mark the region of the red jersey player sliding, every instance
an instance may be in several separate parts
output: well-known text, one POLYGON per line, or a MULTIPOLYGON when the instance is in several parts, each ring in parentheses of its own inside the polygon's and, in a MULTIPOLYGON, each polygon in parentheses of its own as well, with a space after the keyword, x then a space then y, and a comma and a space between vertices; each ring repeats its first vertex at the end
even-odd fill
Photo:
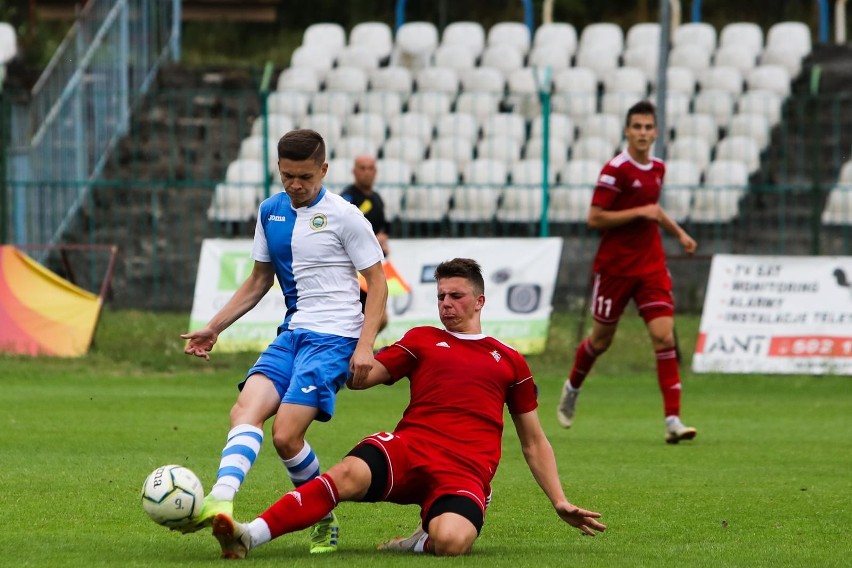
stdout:
POLYGON ((407 376, 410 381, 410 402, 395 430, 374 434, 363 439, 347 456, 324 474, 288 493, 252 522, 240 525, 225 513, 214 517, 213 534, 219 540, 224 558, 243 558, 250 550, 284 534, 308 528, 332 511, 341 501, 386 502, 420 505, 423 530, 384 548, 451 556, 469 553, 483 524, 486 501, 500 459, 504 403, 508 406, 528 466, 560 518, 590 536, 607 528, 597 520, 601 515, 568 503, 559 479, 553 450, 543 431, 537 414, 536 388, 526 361, 518 352, 495 339, 481 334, 480 314, 485 302, 483 277, 479 265, 471 259, 455 259, 441 263, 435 271, 439 315, 445 329, 424 326, 411 329, 399 341, 376 355, 376 362, 366 378, 348 385, 355 390, 393 383, 407 376))
POLYGON ((696 242, 658 204, 665 171, 665 162, 649 155, 657 134, 655 108, 651 102, 641 101, 628 110, 624 132, 628 147, 604 166, 594 191, 588 218, 589 227, 603 232, 593 266, 594 280, 591 309, 594 321, 591 334, 578 346, 573 367, 564 387, 557 411, 557 420, 565 429, 572 425, 580 388, 597 358, 609 348, 626 305, 632 298, 646 324, 656 356, 658 381, 663 398, 666 429, 665 442, 673 444, 696 437, 696 429, 684 425, 680 418, 681 387, 674 334, 674 310, 671 280, 667 265, 658 226, 677 238, 685 251, 691 255, 697 248, 696 242))

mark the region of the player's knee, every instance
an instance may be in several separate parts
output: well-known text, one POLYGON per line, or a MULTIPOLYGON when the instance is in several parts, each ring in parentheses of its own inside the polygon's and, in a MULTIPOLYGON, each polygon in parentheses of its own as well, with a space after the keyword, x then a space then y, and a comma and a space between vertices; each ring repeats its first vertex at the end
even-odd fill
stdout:
POLYGON ((596 351, 598 355, 602 354, 609 349, 612 343, 613 339, 613 335, 601 335, 603 336, 594 337, 590 338, 590 343, 592 348, 596 351))
POLYGON ((301 451, 304 446, 304 439, 286 432, 273 432, 273 444, 278 454, 283 458, 291 458, 295 456, 301 451))
POLYGON ((351 457, 346 457, 328 470, 327 475, 332 479, 335 484, 340 500, 344 501, 361 500, 369 490, 372 478, 369 467, 362 459, 351 457))
POLYGON ((475 538, 475 534, 471 536, 463 534, 446 529, 439 528, 438 530, 430 531, 429 540, 432 552, 437 556, 457 556, 467 554, 471 551, 475 538))
POLYGON ((667 349, 671 349, 675 347, 675 341, 673 331, 666 331, 668 332, 656 333, 651 333, 651 340, 655 351, 658 351, 667 349))

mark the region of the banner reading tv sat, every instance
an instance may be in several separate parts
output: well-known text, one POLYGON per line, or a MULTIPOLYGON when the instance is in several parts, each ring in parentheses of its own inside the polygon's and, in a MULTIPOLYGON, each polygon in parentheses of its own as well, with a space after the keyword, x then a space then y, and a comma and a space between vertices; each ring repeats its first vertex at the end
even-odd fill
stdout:
MULTIPOLYGON (((462 239, 395 239, 391 241, 391 261, 399 274, 411 288, 411 293, 390 297, 388 301, 389 324, 377 341, 377 346, 390 345, 412 327, 419 325, 441 325, 437 315, 436 285, 433 276, 434 268, 442 261, 457 257, 473 258, 482 265, 485 280, 486 304, 483 313, 483 332, 499 339, 526 354, 543 352, 546 345, 553 295, 562 247, 561 238, 543 238, 486 239, 466 238, 462 239)), ((202 246, 189 329, 202 327, 224 305, 250 272, 254 261, 250 258, 251 240, 206 239, 202 246)), ((278 280, 258 305, 220 335, 216 348, 221 351, 262 350, 271 342, 286 312, 278 280)))
POLYGON ((693 362, 694 372, 822 374, 852 374, 852 257, 801 257, 714 255, 693 362))

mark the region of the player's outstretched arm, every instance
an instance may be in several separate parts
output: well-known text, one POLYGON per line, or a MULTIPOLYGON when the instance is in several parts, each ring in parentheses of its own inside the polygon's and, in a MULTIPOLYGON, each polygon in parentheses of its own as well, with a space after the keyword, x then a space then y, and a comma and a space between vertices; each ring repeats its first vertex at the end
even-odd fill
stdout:
POLYGON ((598 532, 604 531, 607 527, 597 520, 601 517, 600 513, 580 508, 570 503, 565 496, 558 474, 555 457, 552 447, 541 427, 537 412, 534 410, 527 413, 512 416, 525 459, 536 481, 550 500, 555 510, 562 520, 579 529, 586 535, 593 536, 598 532))
POLYGON ((209 360, 210 352, 218 339, 218 335, 255 306, 263 297, 272 286, 274 279, 274 269, 271 263, 255 261, 254 266, 251 273, 230 299, 208 323, 204 328, 181 335, 181 338, 188 340, 184 353, 209 360))

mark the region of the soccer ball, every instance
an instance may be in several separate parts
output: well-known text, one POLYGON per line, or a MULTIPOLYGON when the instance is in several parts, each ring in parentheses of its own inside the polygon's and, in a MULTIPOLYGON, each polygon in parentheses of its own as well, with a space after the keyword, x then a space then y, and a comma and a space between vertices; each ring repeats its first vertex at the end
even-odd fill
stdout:
POLYGON ((179 528, 188 524, 192 518, 200 514, 204 495, 202 484, 198 477, 188 468, 175 464, 162 466, 156 469, 146 478, 141 491, 141 498, 143 509, 154 522, 170 528, 179 528))

